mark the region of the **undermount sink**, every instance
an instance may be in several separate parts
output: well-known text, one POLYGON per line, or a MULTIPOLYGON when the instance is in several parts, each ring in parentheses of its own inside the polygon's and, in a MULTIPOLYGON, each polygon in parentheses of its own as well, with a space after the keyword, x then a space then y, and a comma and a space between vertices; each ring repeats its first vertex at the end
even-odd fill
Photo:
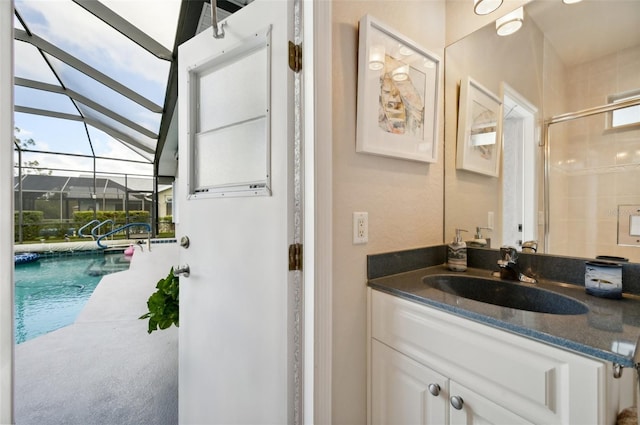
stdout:
POLYGON ((454 275, 447 274, 427 276, 423 278, 423 283, 432 288, 454 295, 481 302, 515 309, 548 314, 573 315, 585 314, 589 311, 587 306, 581 302, 567 296, 533 286, 510 282, 466 275, 454 275))

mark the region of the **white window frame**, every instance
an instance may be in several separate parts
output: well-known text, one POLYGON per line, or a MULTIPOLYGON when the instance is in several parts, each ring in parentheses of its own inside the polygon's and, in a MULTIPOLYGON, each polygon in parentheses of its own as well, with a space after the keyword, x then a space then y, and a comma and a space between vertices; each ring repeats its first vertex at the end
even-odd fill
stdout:
MULTIPOLYGON (((635 105, 627 107, 613 110, 607 114, 606 130, 615 130, 633 128, 640 126, 640 105, 635 105), (616 113, 624 110, 628 110, 633 108, 637 115, 637 120, 618 125, 614 125, 616 113)), ((640 89, 636 89, 634 90, 608 96, 608 103, 613 104, 620 102, 623 102, 635 99, 640 99, 640 89)))

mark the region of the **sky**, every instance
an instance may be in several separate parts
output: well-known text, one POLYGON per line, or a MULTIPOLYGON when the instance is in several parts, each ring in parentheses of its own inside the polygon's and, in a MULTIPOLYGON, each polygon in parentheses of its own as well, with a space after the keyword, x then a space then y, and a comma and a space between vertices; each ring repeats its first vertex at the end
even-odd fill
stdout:
MULTIPOLYGON (((123 36, 70 0, 16 0, 15 5, 31 32, 67 52, 158 105, 163 106, 170 63, 157 58, 123 36)), ((67 88, 93 100, 137 124, 157 134, 159 130, 161 115, 143 107, 79 72, 53 56, 47 55, 47 59, 67 88)), ((79 122, 17 112, 15 116, 15 126, 21 130, 16 136, 22 139, 33 139, 36 143, 33 149, 39 150, 92 155, 84 125, 79 122)), ((102 3, 153 37, 167 48, 172 51, 180 5, 180 0, 103 0, 102 3)), ((58 85, 58 80, 38 51, 27 43, 15 41, 15 76, 58 85)), ((15 105, 38 108, 79 115, 71 101, 64 96, 16 86, 15 105)), ((95 154, 99 156, 153 161, 153 154, 146 153, 145 158, 104 132, 88 126, 95 154)), ((38 160, 39 164, 52 168, 79 169, 85 171, 92 168, 92 159, 57 155, 29 154, 28 160, 38 160)), ((99 166, 109 168, 111 172, 152 173, 153 167, 119 161, 99 161, 99 166)), ((155 148, 155 140, 104 117, 109 122, 131 135, 140 143, 155 148)), ((103 117, 93 109, 81 104, 82 112, 89 117, 103 117)), ((16 18, 14 27, 24 29, 16 18)))

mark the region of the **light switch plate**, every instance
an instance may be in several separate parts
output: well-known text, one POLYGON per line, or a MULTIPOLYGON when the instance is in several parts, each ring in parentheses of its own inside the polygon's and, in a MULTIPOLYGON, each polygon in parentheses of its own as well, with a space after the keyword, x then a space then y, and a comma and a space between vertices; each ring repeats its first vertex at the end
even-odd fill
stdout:
POLYGON ((618 205, 618 245, 631 246, 640 246, 640 205, 618 205))

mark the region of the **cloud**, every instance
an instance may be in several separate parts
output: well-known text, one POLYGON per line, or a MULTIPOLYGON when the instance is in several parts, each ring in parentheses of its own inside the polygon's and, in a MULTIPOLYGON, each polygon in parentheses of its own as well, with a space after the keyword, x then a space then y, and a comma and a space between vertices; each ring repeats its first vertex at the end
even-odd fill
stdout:
POLYGON ((172 50, 175 42, 175 31, 171 31, 177 27, 177 20, 180 12, 181 0, 102 0, 105 5, 133 24, 137 26, 160 43, 169 50, 172 50))
POLYGON ((78 58, 91 64, 115 79, 121 81, 127 75, 155 82, 162 87, 166 84, 169 63, 158 59, 71 1, 55 0, 43 1, 23 0, 16 3, 16 7, 22 12, 31 31, 78 58))
POLYGON ((14 43, 15 49, 15 73, 16 77, 26 78, 51 84, 58 85, 58 82, 40 54, 36 48, 25 42, 17 41, 14 43))

